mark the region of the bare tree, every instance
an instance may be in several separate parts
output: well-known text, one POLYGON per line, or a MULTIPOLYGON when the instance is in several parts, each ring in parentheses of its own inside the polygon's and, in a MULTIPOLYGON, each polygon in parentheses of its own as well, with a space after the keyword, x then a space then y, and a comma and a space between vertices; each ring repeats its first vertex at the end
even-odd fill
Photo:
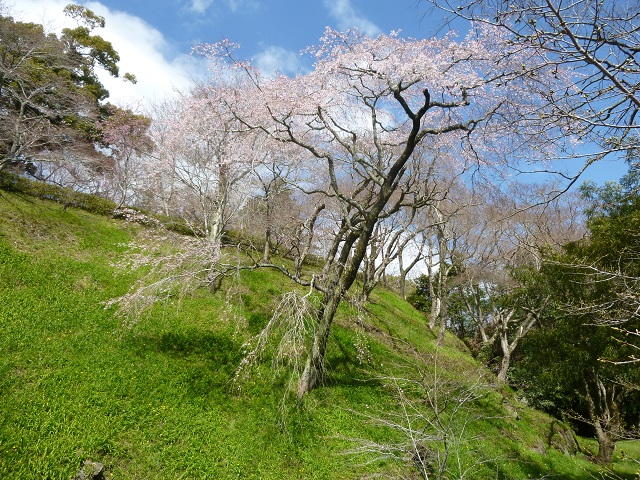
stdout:
POLYGON ((640 107, 640 62, 638 54, 640 50, 640 7, 635 0, 612 1, 580 0, 565 2, 558 0, 471 0, 467 1, 447 0, 425 0, 427 4, 434 5, 447 13, 450 19, 457 17, 498 27, 523 48, 543 49, 547 54, 548 64, 569 67, 574 73, 575 88, 566 89, 565 95, 571 97, 570 108, 554 105, 556 111, 567 119, 567 126, 600 145, 601 151, 587 153, 587 165, 611 153, 622 152, 638 146, 638 111, 640 107))
POLYGON ((526 279, 520 278, 519 271, 522 267, 540 268, 543 252, 555 250, 567 242, 578 240, 584 236, 584 230, 581 226, 579 209, 581 205, 574 194, 568 194, 555 200, 532 206, 540 196, 540 192, 553 191, 553 186, 525 185, 515 183, 505 193, 490 185, 468 194, 464 209, 455 212, 449 221, 450 231, 458 234, 450 243, 451 257, 458 262, 455 279, 434 277, 433 294, 437 300, 439 282, 444 281, 447 294, 455 297, 456 311, 449 311, 446 320, 459 327, 459 334, 468 335, 466 324, 474 326, 475 338, 468 340, 491 350, 495 344, 501 358, 497 376, 501 382, 506 380, 511 357, 521 340, 536 324, 538 318, 548 305, 550 296, 541 290, 538 295, 519 296, 519 292, 526 279))
POLYGON ((474 458, 474 444, 477 438, 471 433, 475 423, 485 416, 476 410, 475 402, 487 394, 491 388, 481 372, 470 372, 455 380, 448 376, 440 355, 437 351, 426 358, 419 358, 406 369, 406 375, 401 377, 383 377, 381 380, 397 402, 397 410, 380 412, 374 408, 366 412, 355 412, 369 422, 380 427, 393 430, 397 434, 398 441, 376 442, 366 439, 349 439, 355 446, 345 453, 373 462, 383 459, 394 459, 413 467, 423 479, 462 479, 472 475, 483 464, 497 459, 486 460, 479 455, 474 458))
POLYGON ((275 151, 266 150, 265 154, 266 158, 261 161, 259 167, 252 172, 251 178, 253 185, 251 197, 242 207, 237 219, 233 221, 233 226, 243 232, 247 239, 262 243, 262 263, 266 264, 270 263, 272 253, 276 253, 300 263, 301 267, 310 251, 313 238, 313 231, 319 212, 315 213, 316 204, 305 196, 300 195, 292 165, 285 159, 279 159, 275 151))
POLYGON ((449 318, 448 309, 448 303, 449 295, 457 283, 457 279, 463 268, 463 258, 461 254, 465 244, 470 244, 468 237, 474 228, 476 221, 469 216, 467 210, 472 209, 475 201, 470 191, 459 176, 453 176, 449 173, 437 179, 435 189, 439 193, 430 206, 425 209, 426 221, 430 224, 423 234, 426 238, 425 246, 424 261, 427 270, 430 303, 429 322, 429 328, 433 330, 438 329, 438 345, 442 346, 449 318))

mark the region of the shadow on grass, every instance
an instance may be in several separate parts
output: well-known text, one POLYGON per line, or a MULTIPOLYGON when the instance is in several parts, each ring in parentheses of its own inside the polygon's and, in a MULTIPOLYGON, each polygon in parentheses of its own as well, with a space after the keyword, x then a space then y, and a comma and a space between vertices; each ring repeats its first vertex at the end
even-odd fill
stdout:
POLYGON ((336 331, 336 341, 331 344, 326 366, 328 375, 327 380, 327 386, 351 387, 365 387, 369 389, 383 386, 381 381, 372 370, 371 366, 366 363, 367 358, 361 359, 358 355, 358 351, 354 343, 354 339, 350 333, 345 331, 340 332, 336 331))
POLYGON ((140 357, 163 357, 164 368, 170 371, 172 375, 180 376, 181 382, 186 383, 190 390, 197 395, 205 394, 213 388, 218 389, 224 387, 233 375, 242 357, 241 343, 229 334, 204 331, 197 329, 188 329, 180 331, 170 331, 157 334, 140 334, 132 335, 126 341, 133 352, 140 357))
MULTIPOLYGON (((622 477, 610 476, 603 473, 599 474, 594 471, 590 471, 582 470, 576 462, 576 472, 559 474, 550 474, 554 471, 554 467, 530 460, 518 462, 519 478, 543 479, 552 478, 555 480, 591 480, 595 479, 608 480, 622 480, 622 477)), ((495 478, 502 480, 509 480, 513 478, 513 474, 501 465, 491 464, 492 469, 496 474, 495 478)))
POLYGON ((241 343, 228 334, 207 332, 196 329, 190 329, 185 331, 175 332, 166 332, 156 335, 136 335, 130 338, 129 343, 136 349, 141 351, 153 351, 179 359, 193 358, 197 357, 208 362, 214 363, 222 367, 231 366, 235 368, 241 357, 241 343))

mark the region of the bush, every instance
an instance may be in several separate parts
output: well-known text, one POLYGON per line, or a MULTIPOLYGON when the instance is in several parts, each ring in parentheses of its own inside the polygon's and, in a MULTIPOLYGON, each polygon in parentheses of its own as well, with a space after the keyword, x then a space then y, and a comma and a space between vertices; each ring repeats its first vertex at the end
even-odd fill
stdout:
POLYGON ((117 205, 110 200, 96 196, 76 191, 70 188, 66 188, 44 182, 34 181, 18 175, 6 172, 0 172, 0 189, 13 192, 21 193, 42 199, 54 201, 62 204, 66 207, 71 206, 99 215, 110 215, 117 205))

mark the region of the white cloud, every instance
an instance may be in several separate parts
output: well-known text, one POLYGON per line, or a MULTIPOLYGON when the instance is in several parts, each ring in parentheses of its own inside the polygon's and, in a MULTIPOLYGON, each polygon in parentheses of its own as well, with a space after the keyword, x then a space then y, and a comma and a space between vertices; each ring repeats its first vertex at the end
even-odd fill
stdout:
POLYGON ((234 13, 241 11, 250 11, 255 12, 259 10, 261 5, 259 1, 253 0, 227 0, 228 8, 234 13))
POLYGON ((356 27, 357 28, 369 36, 374 37, 382 33, 380 28, 372 22, 364 17, 359 15, 350 3, 350 0, 324 0, 324 5, 329 11, 330 15, 336 19, 338 23, 338 29, 343 30, 356 27))
POLYGON ((266 75, 270 75, 276 72, 290 75, 294 75, 298 73, 302 73, 302 66, 299 54, 278 46, 269 46, 256 56, 255 61, 256 66, 266 75))
POLYGON ((191 0, 189 7, 189 10, 199 14, 205 13, 208 8, 212 5, 213 1, 214 0, 191 0))
MULTIPOLYGON (((123 106, 140 103, 147 104, 171 94, 175 89, 186 90, 193 84, 193 80, 202 78, 207 74, 204 60, 192 57, 187 54, 173 54, 169 45, 162 33, 138 17, 112 10, 99 2, 89 2, 84 5, 105 18, 106 27, 94 32, 112 43, 121 58, 119 65, 121 75, 128 72, 136 76, 137 84, 126 82, 121 78, 114 78, 103 72, 99 72, 99 77, 110 93, 109 102, 123 106)), ((47 30, 59 33, 62 28, 75 25, 74 21, 64 16, 63 10, 69 0, 21 0, 20 5, 11 12, 15 19, 44 24, 47 30)))
MULTIPOLYGON (((259 9, 260 3, 256 0, 224 0, 224 3, 231 12, 235 13, 241 11, 255 11, 259 9)), ((214 0, 189 0, 187 8, 191 12, 202 14, 204 13, 214 4, 214 0)))

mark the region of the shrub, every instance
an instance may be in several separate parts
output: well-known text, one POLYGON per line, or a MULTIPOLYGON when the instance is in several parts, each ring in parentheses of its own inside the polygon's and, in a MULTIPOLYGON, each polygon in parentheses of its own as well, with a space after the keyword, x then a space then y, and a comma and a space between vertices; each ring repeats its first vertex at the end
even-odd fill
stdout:
POLYGON ((65 207, 72 206, 99 215, 110 215, 117 205, 110 200, 101 197, 80 192, 71 189, 48 183, 31 180, 18 175, 6 172, 0 172, 0 189, 14 192, 21 193, 45 200, 49 200, 63 204, 65 207))

